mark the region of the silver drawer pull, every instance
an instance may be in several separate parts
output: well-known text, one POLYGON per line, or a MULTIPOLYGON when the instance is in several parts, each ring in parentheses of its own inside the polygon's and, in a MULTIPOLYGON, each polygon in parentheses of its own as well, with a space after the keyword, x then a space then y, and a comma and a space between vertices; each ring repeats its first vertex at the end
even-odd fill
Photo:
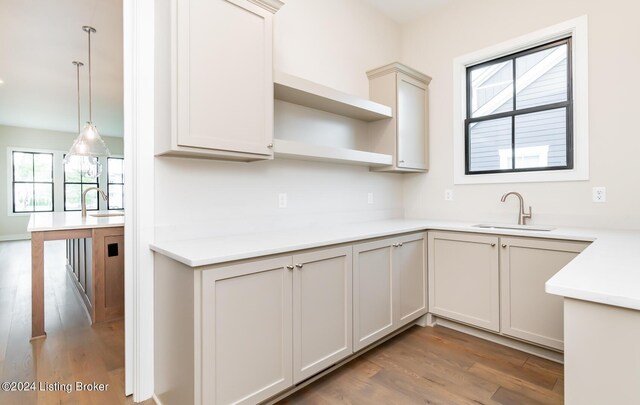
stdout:
POLYGON ((289 270, 293 270, 294 268, 294 266, 292 265, 288 265, 285 267, 289 270))
POLYGON ((496 245, 496 243, 491 243, 490 245, 491 247, 495 247, 496 245))
POLYGON ((302 268, 303 266, 303 264, 299 263, 295 265, 297 268, 302 268))
POLYGON ((500 245, 503 247, 501 248, 505 248, 508 246, 505 244, 500 245))

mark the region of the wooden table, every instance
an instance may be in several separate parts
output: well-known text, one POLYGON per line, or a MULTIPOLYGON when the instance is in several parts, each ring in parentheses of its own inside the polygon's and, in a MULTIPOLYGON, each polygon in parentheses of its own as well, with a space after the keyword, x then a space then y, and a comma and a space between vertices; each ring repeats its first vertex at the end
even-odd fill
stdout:
POLYGON ((124 216, 104 217, 98 217, 88 216, 83 218, 80 212, 52 212, 50 213, 36 213, 31 215, 28 230, 31 234, 32 268, 32 340, 34 339, 46 337, 45 327, 44 292, 44 241, 94 238, 101 232, 101 228, 123 227, 124 223, 124 216))

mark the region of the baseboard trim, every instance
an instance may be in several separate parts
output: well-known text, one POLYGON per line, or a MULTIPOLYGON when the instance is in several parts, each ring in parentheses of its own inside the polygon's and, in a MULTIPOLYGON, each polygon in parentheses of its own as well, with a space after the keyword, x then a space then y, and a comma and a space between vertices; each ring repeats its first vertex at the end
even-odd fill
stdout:
POLYGON ((29 233, 26 233, 22 234, 14 234, 0 235, 0 241, 13 241, 26 240, 30 240, 31 238, 31 234, 29 233))
POLYGON ((155 403, 157 405, 163 405, 161 401, 159 399, 155 393, 153 393, 151 399, 152 397, 152 399, 155 403))
POLYGON ((521 351, 559 363, 564 364, 564 355, 560 352, 531 344, 508 337, 500 335, 442 318, 433 315, 434 324, 445 327, 486 340, 521 351))

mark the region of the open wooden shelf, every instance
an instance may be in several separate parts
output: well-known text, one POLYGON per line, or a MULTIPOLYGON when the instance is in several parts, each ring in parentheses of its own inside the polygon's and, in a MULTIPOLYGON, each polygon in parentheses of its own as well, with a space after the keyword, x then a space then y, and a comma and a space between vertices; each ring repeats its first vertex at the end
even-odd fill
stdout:
POLYGON ((388 106, 342 92, 295 76, 276 71, 274 71, 274 97, 279 100, 315 109, 364 121, 375 121, 392 117, 392 108, 388 106))
POLYGON ((276 157, 282 157, 339 163, 343 163, 373 167, 378 167, 387 166, 392 164, 392 155, 375 153, 350 149, 315 145, 280 139, 274 139, 274 153, 276 157))

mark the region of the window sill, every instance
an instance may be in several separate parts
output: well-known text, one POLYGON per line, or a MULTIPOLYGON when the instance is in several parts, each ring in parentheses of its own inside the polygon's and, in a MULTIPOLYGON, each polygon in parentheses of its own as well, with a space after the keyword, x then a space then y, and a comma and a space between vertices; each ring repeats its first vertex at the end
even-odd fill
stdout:
POLYGON ((454 176, 454 184, 458 185, 469 184, 489 184, 512 183, 543 182, 581 181, 585 181, 589 179, 588 171, 575 169, 571 170, 552 170, 546 171, 524 172, 503 173, 468 175, 463 174, 454 176))

